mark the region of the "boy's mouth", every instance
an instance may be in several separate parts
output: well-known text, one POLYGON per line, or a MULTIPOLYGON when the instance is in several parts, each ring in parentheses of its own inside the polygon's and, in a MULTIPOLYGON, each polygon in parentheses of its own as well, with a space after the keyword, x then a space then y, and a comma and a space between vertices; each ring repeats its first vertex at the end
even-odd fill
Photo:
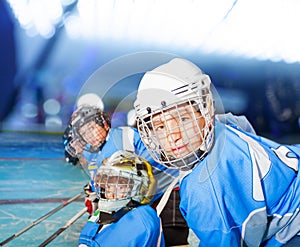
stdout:
POLYGON ((171 152, 175 154, 179 154, 180 153, 187 148, 188 144, 183 144, 179 146, 175 146, 177 147, 171 149, 171 152))

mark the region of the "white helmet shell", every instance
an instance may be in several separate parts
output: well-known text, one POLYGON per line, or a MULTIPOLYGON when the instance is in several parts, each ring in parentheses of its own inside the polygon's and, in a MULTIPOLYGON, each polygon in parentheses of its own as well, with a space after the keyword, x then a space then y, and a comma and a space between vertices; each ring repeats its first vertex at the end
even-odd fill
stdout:
POLYGON ((145 73, 141 81, 138 89, 137 98, 134 104, 136 115, 139 117, 149 113, 150 110, 153 111, 180 101, 185 101, 193 96, 197 96, 199 87, 204 88, 209 88, 211 82, 209 76, 205 75, 197 66, 187 60, 179 58, 175 58, 168 63, 164 64, 149 72, 145 73))

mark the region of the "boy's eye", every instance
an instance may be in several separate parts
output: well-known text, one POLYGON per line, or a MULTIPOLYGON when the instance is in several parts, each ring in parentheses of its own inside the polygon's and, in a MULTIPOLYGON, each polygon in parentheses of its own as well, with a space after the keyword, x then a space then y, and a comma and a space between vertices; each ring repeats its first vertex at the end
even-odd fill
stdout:
POLYGON ((163 130, 164 129, 164 125, 162 124, 154 124, 154 128, 156 131, 163 130))
POLYGON ((189 120, 189 118, 187 117, 181 117, 181 121, 183 122, 189 120))

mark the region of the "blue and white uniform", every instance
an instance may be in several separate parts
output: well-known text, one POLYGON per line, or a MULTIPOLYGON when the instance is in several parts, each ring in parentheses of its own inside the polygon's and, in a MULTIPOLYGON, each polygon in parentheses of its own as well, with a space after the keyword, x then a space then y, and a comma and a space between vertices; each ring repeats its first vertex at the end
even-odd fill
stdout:
POLYGON ((165 246, 164 241, 163 234, 161 234, 161 229, 160 220, 154 209, 150 205, 139 206, 128 212, 116 222, 104 225, 99 225, 97 222, 101 213, 97 210, 84 227, 79 238, 79 247, 83 247, 87 246, 94 247, 108 247, 112 246, 113 247, 117 246, 132 247, 136 246, 143 247, 148 247, 165 246))
POLYGON ((84 152, 83 155, 85 159, 89 162, 88 168, 92 178, 93 175, 101 164, 104 159, 110 157, 114 153, 119 150, 127 150, 132 151, 146 160, 151 164, 153 171, 154 176, 158 182, 157 187, 157 194, 159 195, 166 190, 169 185, 179 173, 178 171, 173 169, 169 169, 154 161, 150 154, 149 154, 140 137, 137 129, 130 127, 119 127, 110 129, 108 136, 105 143, 102 147, 100 153, 94 153, 84 152))
MULTIPOLYGON (((152 166, 153 172, 156 179, 158 182, 157 189, 157 193, 164 192, 169 185, 175 177, 178 177, 179 172, 175 169, 169 169, 153 160, 152 156, 150 155, 141 139, 139 134, 136 128, 125 126, 127 127, 119 127, 110 129, 110 130, 105 143, 101 148, 101 151, 98 153, 93 153, 86 151, 83 152, 83 156, 88 162, 88 168, 92 180, 94 174, 104 159, 109 157, 115 152, 119 150, 128 150, 132 151, 143 158, 147 160, 152 166)), ((219 114, 215 117, 221 122, 234 125, 241 129, 251 133, 255 133, 254 129, 248 121, 244 116, 236 116, 230 113, 224 114, 219 114)), ((85 150, 89 150, 88 146, 85 150)))
POLYGON ((300 179, 298 175, 300 152, 300 146, 294 145, 281 145, 269 140, 241 130, 232 126, 215 121, 215 142, 213 147, 204 159, 180 181, 180 194, 181 198, 180 209, 189 226, 200 239, 200 246, 270 246, 274 247, 283 245, 296 234, 300 232, 300 179))

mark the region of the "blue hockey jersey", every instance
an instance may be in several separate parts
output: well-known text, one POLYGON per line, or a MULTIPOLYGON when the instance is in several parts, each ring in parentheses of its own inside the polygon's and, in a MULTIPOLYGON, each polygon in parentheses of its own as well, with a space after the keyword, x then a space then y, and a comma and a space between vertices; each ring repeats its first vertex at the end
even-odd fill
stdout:
POLYGON ((199 246, 270 246, 280 246, 285 243, 300 231, 300 180, 298 174, 300 147, 296 145, 281 145, 269 140, 216 121, 215 132, 215 142, 212 149, 204 159, 187 175, 180 181, 180 193, 181 199, 180 208, 189 226, 193 230, 200 240, 199 246))
MULTIPOLYGON (((91 153, 84 150, 83 156, 87 161, 88 165, 88 169, 92 180, 94 174, 104 159, 109 157, 115 152, 119 150, 127 150, 132 151, 146 160, 152 165, 153 172, 156 179, 158 181, 157 190, 158 195, 165 191, 175 177, 178 177, 179 172, 174 169, 169 169, 153 160, 141 139, 137 129, 132 127, 125 126, 110 129, 110 130, 105 143, 101 149, 100 153, 91 153)), ((217 114, 216 117, 219 121, 228 124, 233 125, 248 132, 255 133, 251 125, 248 121, 244 116, 236 116, 230 113, 224 114, 217 114)), ((88 146, 85 150, 89 150, 88 146)))
POLYGON ((96 222, 98 221, 100 212, 98 210, 89 220, 84 227, 79 238, 79 247, 83 247, 87 246, 92 247, 117 247, 150 247, 165 246, 163 235, 161 231, 161 225, 159 217, 151 206, 146 205, 144 206, 140 206, 128 212, 116 222, 101 226, 96 222))

